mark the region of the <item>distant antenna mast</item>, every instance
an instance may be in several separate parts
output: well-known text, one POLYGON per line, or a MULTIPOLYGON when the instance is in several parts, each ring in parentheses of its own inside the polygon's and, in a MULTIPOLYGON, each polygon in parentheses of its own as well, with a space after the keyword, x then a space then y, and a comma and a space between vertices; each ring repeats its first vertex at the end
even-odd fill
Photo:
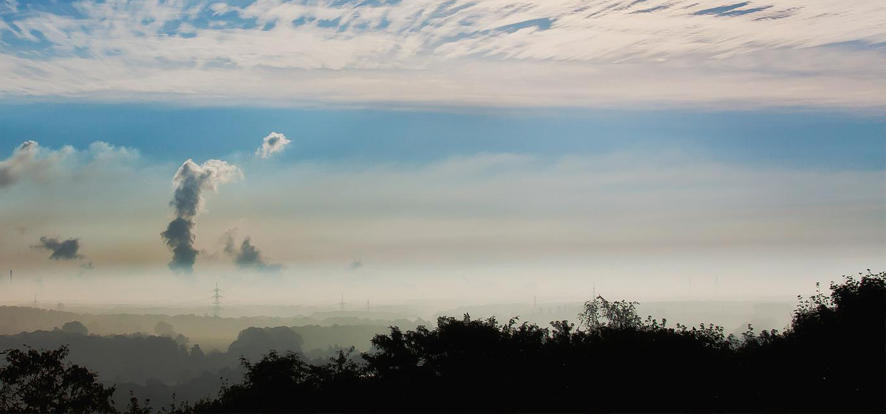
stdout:
POLYGON ((11 268, 9 271, 9 280, 11 284, 12 281, 13 271, 11 268))
POLYGON ((341 293, 340 303, 340 310, 344 311, 345 304, 343 296, 343 293, 341 293))
POLYGON ((222 295, 220 295, 220 291, 217 282, 213 291, 214 293, 212 297, 213 301, 213 314, 215 318, 219 317, 221 308, 221 301, 222 295))

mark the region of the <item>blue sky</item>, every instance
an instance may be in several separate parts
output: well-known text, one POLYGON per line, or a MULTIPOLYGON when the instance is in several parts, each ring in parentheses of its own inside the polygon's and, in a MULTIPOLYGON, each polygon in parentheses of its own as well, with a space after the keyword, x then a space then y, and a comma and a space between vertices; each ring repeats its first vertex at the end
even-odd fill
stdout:
POLYGON ((84 147, 96 140, 137 149, 145 156, 160 162, 174 162, 189 158, 204 160, 250 150, 256 138, 275 130, 296 138, 295 149, 280 156, 283 160, 421 162, 477 153, 522 153, 558 156, 569 154, 596 154, 630 150, 641 151, 679 151, 707 159, 758 165, 827 169, 883 169, 886 163, 886 121, 877 115, 816 111, 731 111, 719 112, 675 110, 645 111, 566 109, 506 110, 499 109, 447 111, 336 109, 228 108, 200 108, 158 105, 58 104, 0 105, 0 134, 7 152, 28 138, 50 147, 69 145, 84 147))

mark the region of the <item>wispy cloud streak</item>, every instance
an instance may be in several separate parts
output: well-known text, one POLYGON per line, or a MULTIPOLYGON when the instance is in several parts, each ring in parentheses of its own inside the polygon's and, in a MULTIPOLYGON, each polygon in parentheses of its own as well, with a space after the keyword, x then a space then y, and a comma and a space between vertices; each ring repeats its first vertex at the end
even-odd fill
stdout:
POLYGON ((547 105, 610 105, 628 102, 748 102, 758 104, 883 106, 886 31, 886 4, 877 0, 864 0, 851 3, 827 0, 799 4, 788 0, 730 2, 675 0, 617 1, 552 0, 525 3, 512 0, 365 2, 297 2, 265 0, 242 6, 222 3, 148 2, 76 2, 69 8, 50 11, 31 9, 24 3, 6 6, 0 30, 8 40, 0 45, 0 94, 7 96, 66 96, 111 99, 189 99, 218 104, 218 96, 267 104, 385 101, 446 104, 547 105))

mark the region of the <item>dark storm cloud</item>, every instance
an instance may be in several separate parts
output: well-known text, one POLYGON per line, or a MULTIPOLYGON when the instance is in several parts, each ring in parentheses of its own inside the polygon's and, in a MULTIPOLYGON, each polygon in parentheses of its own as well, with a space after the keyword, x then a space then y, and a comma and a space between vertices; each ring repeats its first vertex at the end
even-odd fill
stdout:
POLYGON ((61 240, 44 236, 39 239, 40 244, 34 247, 46 249, 52 252, 49 259, 56 260, 70 260, 82 258, 82 256, 78 253, 80 247, 79 240, 74 238, 65 240, 61 240))
POLYGON ((176 173, 173 180, 174 190, 173 198, 170 204, 174 209, 176 216, 169 224, 161 236, 173 253, 173 257, 169 264, 170 268, 177 271, 192 272, 198 251, 194 246, 196 236, 194 232, 196 224, 195 218, 200 211, 203 204, 203 191, 216 191, 219 184, 228 182, 242 175, 238 167, 219 160, 209 160, 200 165, 189 159, 182 164, 176 173))

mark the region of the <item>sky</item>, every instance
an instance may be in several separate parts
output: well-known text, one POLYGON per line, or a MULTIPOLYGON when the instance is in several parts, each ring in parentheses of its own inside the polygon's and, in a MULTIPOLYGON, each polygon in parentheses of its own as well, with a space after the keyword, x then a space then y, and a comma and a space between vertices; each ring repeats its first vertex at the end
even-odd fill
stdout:
POLYGON ((0 263, 14 272, 0 293, 0 302, 137 303, 200 304, 216 282, 228 289, 227 300, 244 303, 336 303, 343 294, 357 302, 459 301, 465 303, 586 299, 594 292, 635 299, 785 299, 845 274, 886 268, 886 22, 886 4, 880 1, 837 2, 623 1, 345 1, 5 1, 0 7, 0 263))

